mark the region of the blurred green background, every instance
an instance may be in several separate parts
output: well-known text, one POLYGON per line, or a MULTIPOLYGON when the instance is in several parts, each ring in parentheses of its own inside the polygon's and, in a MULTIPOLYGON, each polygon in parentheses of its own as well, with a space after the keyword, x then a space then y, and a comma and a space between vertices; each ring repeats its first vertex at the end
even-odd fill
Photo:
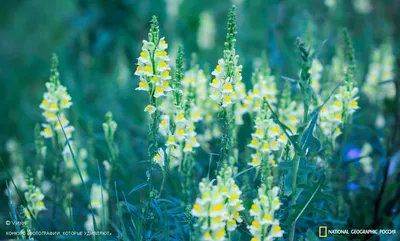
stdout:
MULTIPOLYGON (((315 46, 326 40, 320 59, 323 65, 328 65, 335 52, 336 38, 342 27, 347 27, 353 39, 359 71, 358 82, 363 83, 372 50, 388 38, 393 41, 395 51, 400 47, 400 0, 387 0, 371 1, 372 7, 370 13, 362 13, 355 8, 353 0, 337 0, 334 8, 328 7, 325 0, 213 0, 196 1, 191 0, 36 0, 2 1, 0 12, 0 87, 1 91, 0 146, 1 158, 7 165, 9 158, 4 146, 8 139, 14 138, 21 143, 26 165, 34 165, 34 133, 35 124, 43 122, 39 106, 49 73, 51 53, 59 55, 61 82, 67 87, 73 102, 69 117, 76 129, 75 136, 90 152, 94 174, 96 160, 103 161, 107 156, 101 124, 107 111, 111 110, 118 125, 117 137, 121 151, 121 159, 127 166, 121 175, 122 189, 129 191, 140 180, 131 180, 133 174, 128 170, 138 170, 137 163, 146 157, 146 148, 143 144, 147 134, 146 117, 142 110, 147 100, 145 93, 135 91, 139 79, 133 75, 134 65, 139 54, 142 42, 147 36, 151 15, 159 16, 161 36, 165 36, 170 45, 169 52, 173 59, 180 43, 184 46, 187 64, 192 53, 197 53, 201 66, 212 68, 223 53, 227 15, 232 3, 237 6, 238 27, 237 52, 240 56, 240 63, 244 65, 244 83, 249 86, 253 63, 261 57, 261 52, 266 50, 274 74, 296 77, 299 72, 293 43, 298 35, 315 46)), ((0 190, 4 190, 6 175, 0 171, 0 190)), ((8 207, 1 205, 0 210, 1 215, 8 213, 8 207)), ((1 195, 0 202, 6 202, 5 196, 1 195)))

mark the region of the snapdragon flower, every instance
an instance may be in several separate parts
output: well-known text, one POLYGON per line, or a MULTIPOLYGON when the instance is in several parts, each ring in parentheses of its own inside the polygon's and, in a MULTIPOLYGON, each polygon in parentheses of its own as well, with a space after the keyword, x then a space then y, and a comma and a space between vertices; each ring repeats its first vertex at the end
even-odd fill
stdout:
MULTIPOLYGON (((85 182, 88 178, 86 170, 86 164, 83 159, 84 153, 87 150, 80 149, 76 143, 72 141, 72 134, 75 128, 70 123, 66 116, 66 110, 72 106, 71 96, 67 93, 67 88, 61 84, 59 77, 59 73, 57 69, 58 63, 57 55, 52 55, 52 63, 50 79, 45 85, 46 85, 47 92, 44 93, 42 102, 41 102, 40 107, 43 111, 42 115, 45 117, 46 123, 42 123, 43 129, 39 134, 45 138, 57 138, 58 144, 62 149, 62 156, 69 170, 74 170, 75 166, 69 146, 73 149, 71 150, 80 152, 83 155, 77 155, 78 159, 78 164, 85 182), (71 145, 66 145, 67 141, 71 145)), ((79 176, 76 172, 73 172, 71 178, 73 186, 81 182, 79 176)))
POLYGON ((279 220, 275 218, 275 212, 280 208, 281 204, 278 195, 279 191, 279 187, 275 186, 271 188, 267 188, 266 184, 262 184, 258 190, 258 196, 254 199, 251 207, 250 214, 253 218, 252 224, 248 226, 248 228, 253 237, 250 241, 271 241, 282 237, 284 233, 280 226, 279 220))
POLYGON ((342 133, 340 128, 342 124, 350 121, 352 116, 357 109, 359 109, 358 102, 358 88, 353 86, 353 84, 351 81, 347 81, 344 86, 340 87, 338 92, 333 99, 328 101, 322 108, 319 115, 319 124, 323 133, 331 142, 333 144, 336 138, 342 133))
POLYGON ((67 93, 67 88, 60 83, 59 77, 59 73, 57 69, 58 61, 56 55, 53 55, 52 60, 52 64, 50 80, 45 84, 46 86, 47 92, 43 94, 43 99, 40 105, 40 107, 43 111, 42 115, 45 117, 46 123, 42 123, 43 129, 40 134, 45 138, 52 138, 56 132, 60 144, 64 144, 65 140, 65 136, 67 140, 71 139, 74 128, 69 122, 65 115, 65 110, 70 108, 72 104, 71 100, 71 96, 67 93), (62 130, 63 127, 65 135, 62 130))
POLYGON ((31 216, 32 214, 35 219, 41 211, 47 210, 46 209, 45 205, 43 201, 44 200, 44 196, 40 189, 33 184, 33 178, 32 178, 30 173, 28 171, 28 176, 26 181, 28 184, 28 188, 26 192, 24 194, 27 204, 27 210, 25 207, 25 217, 29 220, 33 219, 32 218, 31 216))
MULTIPOLYGON (((135 89, 138 90, 149 92, 150 99, 164 97, 165 93, 172 90, 169 84, 171 78, 170 73, 170 68, 169 63, 170 59, 167 52, 168 45, 164 37, 159 38, 159 34, 158 23, 156 17, 153 17, 152 22, 151 29, 149 33, 149 40, 143 40, 142 50, 138 59, 135 75, 140 77, 139 86, 135 89)), ((145 109, 149 114, 153 114, 156 108, 155 103, 150 103, 145 109)))
POLYGON ((261 113, 261 109, 263 101, 266 100, 273 107, 277 102, 277 88, 276 84, 275 77, 271 75, 270 70, 267 64, 266 60, 264 60, 261 68, 256 70, 252 77, 253 87, 247 94, 243 101, 245 107, 254 119, 261 113))
POLYGON ((170 67, 169 63, 170 59, 167 52, 168 45, 164 37, 160 38, 159 35, 159 29, 157 17, 153 16, 149 33, 148 34, 148 40, 143 40, 142 50, 138 59, 135 73, 140 79, 139 86, 135 89, 138 90, 148 92, 149 96, 149 102, 144 111, 148 113, 151 119, 151 123, 149 129, 152 143, 152 147, 149 151, 149 159, 158 164, 163 164, 160 151, 158 145, 157 135, 160 130, 161 115, 160 106, 162 102, 161 98, 166 96, 168 92, 172 91, 170 84, 171 77, 170 74, 170 67))
POLYGON ((252 138, 248 146, 256 151, 251 156, 252 158, 248 165, 255 166, 259 166, 264 160, 269 162, 270 165, 276 165, 276 160, 281 156, 282 152, 288 141, 287 136, 283 132, 278 124, 274 123, 270 113, 263 111, 260 116, 264 116, 265 118, 257 117, 255 121, 255 132, 251 134, 252 138))
POLYGON ((237 95, 235 87, 236 83, 242 80, 241 72, 242 70, 242 66, 237 66, 239 56, 235 54, 235 49, 225 50, 225 54, 226 58, 229 58, 229 63, 225 58, 221 58, 218 62, 218 64, 212 74, 214 77, 210 86, 214 89, 210 97, 212 99, 221 106, 225 108, 231 105, 237 101, 237 95), (233 70, 230 74, 230 68, 233 68, 233 70))
POLYGON ((209 97, 212 99, 220 106, 224 109, 230 106, 238 100, 235 85, 243 79, 241 73, 242 69, 242 65, 238 65, 239 56, 236 55, 235 48, 236 37, 235 8, 232 8, 228 21, 228 26, 227 39, 225 43, 224 57, 218 60, 218 63, 215 69, 212 73, 214 77, 210 85, 213 89, 212 93, 209 97))
POLYGON ((232 177, 232 170, 230 167, 224 166, 217 177, 217 184, 214 185, 206 179, 203 179, 199 185, 200 191, 200 197, 196 199, 196 201, 191 212, 193 216, 198 217, 198 224, 202 234, 202 240, 207 241, 220 241, 227 240, 226 235, 227 237, 226 231, 231 232, 237 228, 238 223, 242 222, 239 212, 245 209, 240 198, 241 194, 240 188, 235 183, 232 177))
MULTIPOLYGON (((181 166, 182 158, 192 154, 195 148, 200 146, 196 138, 197 134, 195 128, 195 123, 203 119, 197 105, 197 94, 204 97, 204 93, 201 93, 205 85, 205 81, 204 73, 198 71, 198 67, 192 69, 186 73, 183 73, 183 50, 182 46, 179 46, 177 58, 175 75, 172 83, 173 89, 164 100, 161 106, 161 110, 163 113, 159 127, 160 133, 166 138, 166 152, 168 159, 170 168, 181 166)), ((165 154, 160 148, 158 155, 158 163, 164 165, 164 163, 160 158, 165 154)))

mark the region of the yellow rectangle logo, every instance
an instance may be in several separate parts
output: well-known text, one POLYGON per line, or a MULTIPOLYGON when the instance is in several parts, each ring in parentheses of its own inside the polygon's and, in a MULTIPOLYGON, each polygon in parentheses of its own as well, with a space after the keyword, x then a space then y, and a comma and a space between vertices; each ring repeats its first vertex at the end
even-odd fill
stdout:
POLYGON ((327 230, 327 226, 319 226, 319 237, 322 238, 326 238, 327 236, 328 231, 327 230))

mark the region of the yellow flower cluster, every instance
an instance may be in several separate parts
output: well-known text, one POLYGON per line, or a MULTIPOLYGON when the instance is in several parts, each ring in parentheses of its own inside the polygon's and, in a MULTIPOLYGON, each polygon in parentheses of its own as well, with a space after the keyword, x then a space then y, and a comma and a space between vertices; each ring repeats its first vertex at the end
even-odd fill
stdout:
MULTIPOLYGON (((172 89, 169 85, 169 81, 171 78, 170 74, 169 57, 166 51, 168 45, 163 37, 161 38, 157 44, 144 40, 142 50, 138 59, 137 66, 135 73, 140 79, 139 86, 135 89, 144 91, 149 92, 149 95, 155 98, 158 98, 165 95, 165 93, 171 91, 172 89)), ((152 115, 156 110, 156 106, 152 105, 145 106, 145 111, 152 115)))
POLYGON ((268 160, 271 165, 276 165, 276 160, 279 160, 283 150, 287 143, 288 139, 281 129, 279 125, 275 123, 268 113, 262 112, 262 116, 265 118, 257 117, 255 121, 255 132, 250 135, 252 135, 252 139, 248 145, 250 147, 255 150, 255 153, 251 155, 252 159, 249 165, 254 166, 259 166, 263 160, 268 160))
POLYGON ((34 186, 33 184, 29 184, 28 186, 28 190, 26 191, 24 195, 27 203, 27 208, 29 209, 24 208, 25 217, 30 220, 32 218, 31 213, 35 219, 39 212, 46 210, 46 208, 43 201, 44 197, 44 196, 38 187, 34 186))
POLYGON ((248 228, 253 237, 250 241, 271 241, 276 238, 280 238, 283 236, 283 232, 279 224, 279 220, 275 218, 275 212, 280 208, 281 204, 278 197, 279 187, 275 186, 270 189, 267 189, 266 185, 262 184, 258 191, 258 197, 254 199, 251 207, 250 214, 253 218, 252 224, 248 226, 248 228))
POLYGON ((275 80, 275 76, 270 75, 270 68, 265 68, 267 69, 258 70, 254 73, 252 78, 253 84, 253 89, 248 91, 247 95, 243 101, 243 107, 248 109, 247 110, 249 114, 254 117, 257 117, 261 110, 262 105, 265 99, 268 103, 272 106, 277 103, 277 89, 275 80))
MULTIPOLYGON (((181 84, 183 88, 182 91, 182 98, 178 104, 173 92, 170 92, 162 103, 160 108, 163 114, 161 118, 159 131, 166 139, 166 154, 168 155, 170 169, 180 165, 184 155, 192 153, 194 149, 200 146, 195 129, 195 123, 201 121, 203 118, 197 104, 203 98, 205 93, 201 92, 205 85, 206 80, 203 72, 201 71, 195 72, 195 68, 185 73, 185 76, 181 84), (192 96, 192 92, 196 92, 196 96, 192 96)), ((159 158, 164 154, 161 154, 162 150, 159 150, 159 158)))
POLYGON ((42 103, 41 101, 40 107, 43 111, 42 115, 46 118, 46 123, 42 124, 43 128, 44 128, 41 134, 44 138, 52 138, 54 135, 55 131, 60 141, 64 142, 65 138, 62 128, 64 128, 65 133, 68 139, 70 139, 74 130, 73 126, 69 125, 69 122, 65 116, 64 110, 70 108, 72 104, 71 97, 68 93, 66 87, 60 84, 58 77, 56 81, 51 81, 46 83, 47 92, 44 93, 42 103), (59 122, 58 117, 60 120, 59 122))
POLYGON ((238 101, 239 97, 236 91, 235 85, 242 80, 242 74, 241 76, 242 67, 241 65, 237 66, 239 56, 235 54, 235 50, 233 49, 231 50, 225 50, 227 55, 231 55, 233 59, 233 64, 232 68, 231 72, 228 72, 228 66, 225 66, 225 62, 223 58, 218 60, 218 64, 212 74, 214 77, 210 85, 213 89, 212 94, 211 92, 210 98, 214 100, 217 104, 225 108, 229 106, 238 101))
POLYGON ((220 138, 221 134, 221 130, 218 122, 214 118, 217 114, 219 110, 219 105, 212 99, 208 97, 212 94, 213 88, 209 85, 207 85, 208 79, 205 75, 202 70, 198 70, 197 74, 194 72, 189 71, 186 77, 187 81, 196 81, 196 98, 197 104, 202 121, 204 125, 204 133, 199 134, 199 141, 206 149, 208 146, 208 142, 215 138, 220 138), (197 76, 197 78, 193 78, 193 76, 197 76))
POLYGON ((202 232, 202 236, 201 240, 208 241, 220 241, 227 240, 227 236, 226 231, 232 232, 237 228, 237 224, 243 222, 238 212, 244 210, 241 199, 240 200, 241 192, 239 188, 232 177, 232 172, 231 168, 224 166, 217 177, 217 184, 214 185, 206 179, 203 179, 199 186, 200 188, 200 193, 201 197, 196 199, 196 201, 191 212, 193 216, 198 217, 198 223, 202 232))
POLYGON ((170 127, 170 116, 166 115, 167 114, 163 115, 160 125, 160 131, 165 133, 166 139, 166 145, 167 147, 166 152, 169 157, 170 165, 171 168, 175 167, 179 165, 184 154, 193 152, 193 148, 196 148, 200 146, 197 140, 196 135, 194 123, 196 122, 192 119, 193 115, 188 117, 187 120, 183 110, 178 109, 172 117, 175 125, 175 130, 173 134, 170 127))
POLYGON ((333 142, 341 133, 340 125, 345 122, 345 117, 349 117, 359 108, 358 103, 358 87, 352 87, 351 83, 346 84, 346 85, 339 88, 338 94, 336 94, 332 100, 328 101, 325 106, 321 109, 319 117, 319 121, 320 127, 324 135, 333 142))
MULTIPOLYGON (((59 79, 59 73, 57 69, 58 59, 54 54, 52 61, 53 61, 53 65, 51 69, 51 76, 49 82, 45 83, 47 91, 44 93, 42 102, 39 107, 44 110, 42 115, 46 118, 46 123, 41 125, 45 128, 39 133, 45 138, 57 137, 59 145, 63 148, 62 155, 69 169, 75 169, 74 162, 69 147, 65 142, 68 141, 74 153, 78 153, 74 150, 79 150, 77 161, 85 181, 89 178, 86 171, 86 164, 83 159, 85 159, 87 155, 85 149, 78 149, 76 144, 71 139, 74 128, 69 122, 65 115, 65 110, 70 108, 72 106, 71 97, 68 93, 66 87, 62 85, 59 79)), ((75 185, 81 183, 80 178, 76 172, 72 176, 72 184, 75 185)))

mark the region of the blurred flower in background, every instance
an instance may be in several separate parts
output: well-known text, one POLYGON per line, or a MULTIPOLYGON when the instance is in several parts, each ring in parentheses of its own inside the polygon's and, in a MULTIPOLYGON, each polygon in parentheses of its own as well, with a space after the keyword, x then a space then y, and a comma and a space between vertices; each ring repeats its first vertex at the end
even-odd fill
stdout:
POLYGON ((200 22, 197 34, 197 43, 200 49, 204 49, 208 50, 213 48, 215 44, 215 36, 216 32, 215 28, 215 22, 213 17, 211 13, 207 11, 205 11, 200 14, 200 22))

